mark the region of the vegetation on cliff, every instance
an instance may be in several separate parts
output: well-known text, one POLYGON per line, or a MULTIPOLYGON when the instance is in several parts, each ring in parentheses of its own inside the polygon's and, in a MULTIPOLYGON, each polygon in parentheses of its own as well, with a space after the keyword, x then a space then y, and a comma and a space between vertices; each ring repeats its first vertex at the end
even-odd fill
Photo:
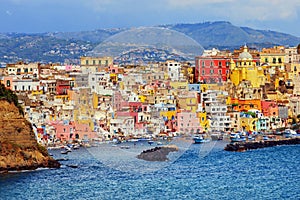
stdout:
POLYGON ((22 107, 18 102, 18 98, 16 94, 12 91, 8 89, 7 90, 3 84, 0 84, 0 99, 4 99, 8 101, 9 103, 13 103, 18 109, 20 114, 24 115, 24 112, 22 107))

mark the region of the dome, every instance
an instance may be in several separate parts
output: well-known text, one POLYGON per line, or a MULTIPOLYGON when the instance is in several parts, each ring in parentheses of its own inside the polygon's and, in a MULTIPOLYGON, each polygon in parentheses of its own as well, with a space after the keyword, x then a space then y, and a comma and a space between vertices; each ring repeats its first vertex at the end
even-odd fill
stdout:
POLYGON ((201 55, 204 49, 200 44, 191 38, 184 34, 177 31, 171 30, 166 28, 154 27, 141 27, 139 28, 133 28, 119 33, 110 37, 103 42, 96 46, 91 53, 92 55, 105 56, 110 56, 117 57, 132 51, 144 49, 162 49, 168 52, 188 58, 194 59, 195 56, 201 55))
POLYGON ((252 55, 248 52, 243 52, 239 55, 239 59, 243 59, 241 60, 247 59, 245 60, 253 59, 252 55))
POLYGON ((253 59, 252 55, 248 52, 248 49, 246 45, 245 44, 243 52, 239 54, 239 59, 244 60, 252 60, 253 59))

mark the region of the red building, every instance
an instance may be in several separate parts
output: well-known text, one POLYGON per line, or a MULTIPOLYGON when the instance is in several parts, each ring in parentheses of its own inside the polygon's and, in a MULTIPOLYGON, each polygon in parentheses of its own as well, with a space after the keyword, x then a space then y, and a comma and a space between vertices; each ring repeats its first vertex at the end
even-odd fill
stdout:
POLYGON ((70 82, 69 80, 57 80, 56 87, 56 94, 59 95, 67 95, 67 91, 71 89, 70 82))
MULTIPOLYGON (((248 48, 247 46, 243 46, 238 49, 234 50, 232 54, 228 51, 222 51, 218 52, 214 55, 199 56, 195 58, 195 81, 196 83, 200 82, 207 83, 219 83, 225 81, 227 81, 227 77, 229 73, 230 68, 230 64, 231 58, 235 63, 239 58, 239 54, 243 51, 245 47, 248 48)), ((260 62, 259 63, 260 59, 259 52, 255 49, 249 49, 249 53, 253 56, 253 61, 255 61, 257 66, 259 66, 260 62)))
POLYGON ((199 56, 195 58, 195 82, 212 83, 220 83, 227 80, 227 74, 229 73, 230 57, 222 56, 208 56, 210 57, 204 56, 199 56))

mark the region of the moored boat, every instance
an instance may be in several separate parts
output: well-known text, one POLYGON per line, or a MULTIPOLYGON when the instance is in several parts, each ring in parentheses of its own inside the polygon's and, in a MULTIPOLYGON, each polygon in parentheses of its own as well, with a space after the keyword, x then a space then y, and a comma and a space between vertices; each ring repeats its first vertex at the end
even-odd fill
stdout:
POLYGON ((211 141, 209 139, 205 139, 201 136, 194 136, 193 139, 195 144, 205 143, 211 141))

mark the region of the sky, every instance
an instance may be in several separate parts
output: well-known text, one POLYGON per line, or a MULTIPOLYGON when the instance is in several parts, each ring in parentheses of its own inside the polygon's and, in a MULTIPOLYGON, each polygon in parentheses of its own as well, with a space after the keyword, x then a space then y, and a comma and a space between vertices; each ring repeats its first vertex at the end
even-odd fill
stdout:
POLYGON ((300 37, 300 0, 0 0, 0 32, 38 33, 49 32, 66 32, 81 31, 111 28, 124 28, 182 23, 197 23, 219 21, 228 21, 237 26, 245 26, 257 29, 272 30, 291 34, 300 37))

